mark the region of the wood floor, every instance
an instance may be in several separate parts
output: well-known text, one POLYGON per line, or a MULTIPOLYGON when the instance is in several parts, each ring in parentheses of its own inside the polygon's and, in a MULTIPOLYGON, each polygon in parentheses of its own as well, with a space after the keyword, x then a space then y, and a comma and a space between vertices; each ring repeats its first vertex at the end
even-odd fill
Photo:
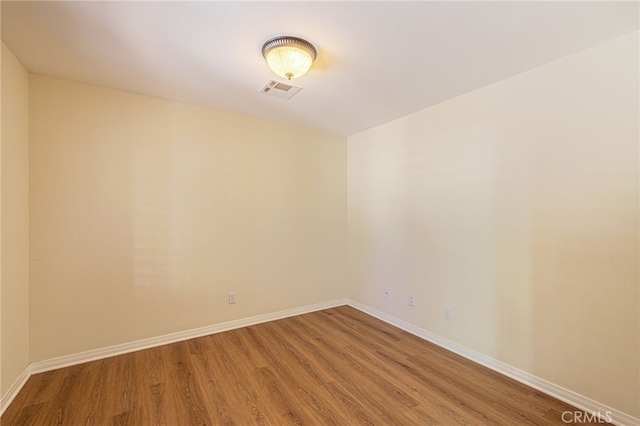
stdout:
POLYGON ((344 306, 101 360, 32 376, 0 420, 2 425, 166 425, 175 426, 208 425, 296 424, 311 425, 391 425, 466 424, 539 425, 562 424, 561 413, 576 410, 568 405, 351 308, 344 306))

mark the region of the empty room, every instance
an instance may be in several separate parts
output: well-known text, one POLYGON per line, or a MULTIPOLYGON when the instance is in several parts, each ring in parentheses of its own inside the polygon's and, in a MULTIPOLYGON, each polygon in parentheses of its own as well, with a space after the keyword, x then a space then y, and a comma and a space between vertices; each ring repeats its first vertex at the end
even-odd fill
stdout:
POLYGON ((0 1, 2 47, 0 100, 0 425, 89 425, 534 425, 593 424, 640 425, 640 2, 610 1, 0 1))

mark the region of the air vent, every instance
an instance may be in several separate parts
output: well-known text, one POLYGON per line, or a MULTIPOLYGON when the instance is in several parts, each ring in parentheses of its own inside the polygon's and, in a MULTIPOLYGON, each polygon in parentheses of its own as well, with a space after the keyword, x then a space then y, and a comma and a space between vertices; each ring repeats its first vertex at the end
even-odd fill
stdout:
POLYGON ((273 80, 270 80, 258 91, 267 95, 285 99, 289 99, 292 97, 302 89, 301 87, 294 86, 273 80))

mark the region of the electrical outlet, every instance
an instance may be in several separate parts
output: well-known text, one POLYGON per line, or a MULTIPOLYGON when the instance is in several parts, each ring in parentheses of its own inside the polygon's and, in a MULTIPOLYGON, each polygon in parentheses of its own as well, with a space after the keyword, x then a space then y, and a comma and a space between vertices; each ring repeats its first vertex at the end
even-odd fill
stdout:
POLYGON ((233 292, 232 292, 228 294, 228 303, 231 304, 235 304, 236 302, 236 294, 233 292))
POLYGON ((414 295, 409 295, 409 297, 408 302, 409 306, 414 307, 415 305, 415 299, 414 295))
POLYGON ((390 293, 389 289, 385 289, 384 292, 384 296, 386 299, 390 299, 390 293))
POLYGON ((451 321, 452 321, 452 312, 451 308, 447 307, 445 307, 444 310, 444 319, 451 321))

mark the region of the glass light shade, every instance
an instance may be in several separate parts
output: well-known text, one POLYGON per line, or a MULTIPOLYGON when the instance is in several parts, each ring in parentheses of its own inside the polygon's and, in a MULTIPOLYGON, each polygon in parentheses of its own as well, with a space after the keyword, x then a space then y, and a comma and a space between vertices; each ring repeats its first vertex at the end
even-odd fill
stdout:
POLYGON ((267 53, 266 58, 268 66, 278 75, 290 79, 299 77, 305 74, 311 67, 313 60, 311 55, 306 51, 294 46, 282 46, 274 48, 267 53))
POLYGON ((300 77, 306 73, 310 68, 316 57, 316 51, 312 44, 305 40, 294 37, 277 37, 266 42, 263 46, 263 55, 268 65, 276 74, 289 80, 300 77))

